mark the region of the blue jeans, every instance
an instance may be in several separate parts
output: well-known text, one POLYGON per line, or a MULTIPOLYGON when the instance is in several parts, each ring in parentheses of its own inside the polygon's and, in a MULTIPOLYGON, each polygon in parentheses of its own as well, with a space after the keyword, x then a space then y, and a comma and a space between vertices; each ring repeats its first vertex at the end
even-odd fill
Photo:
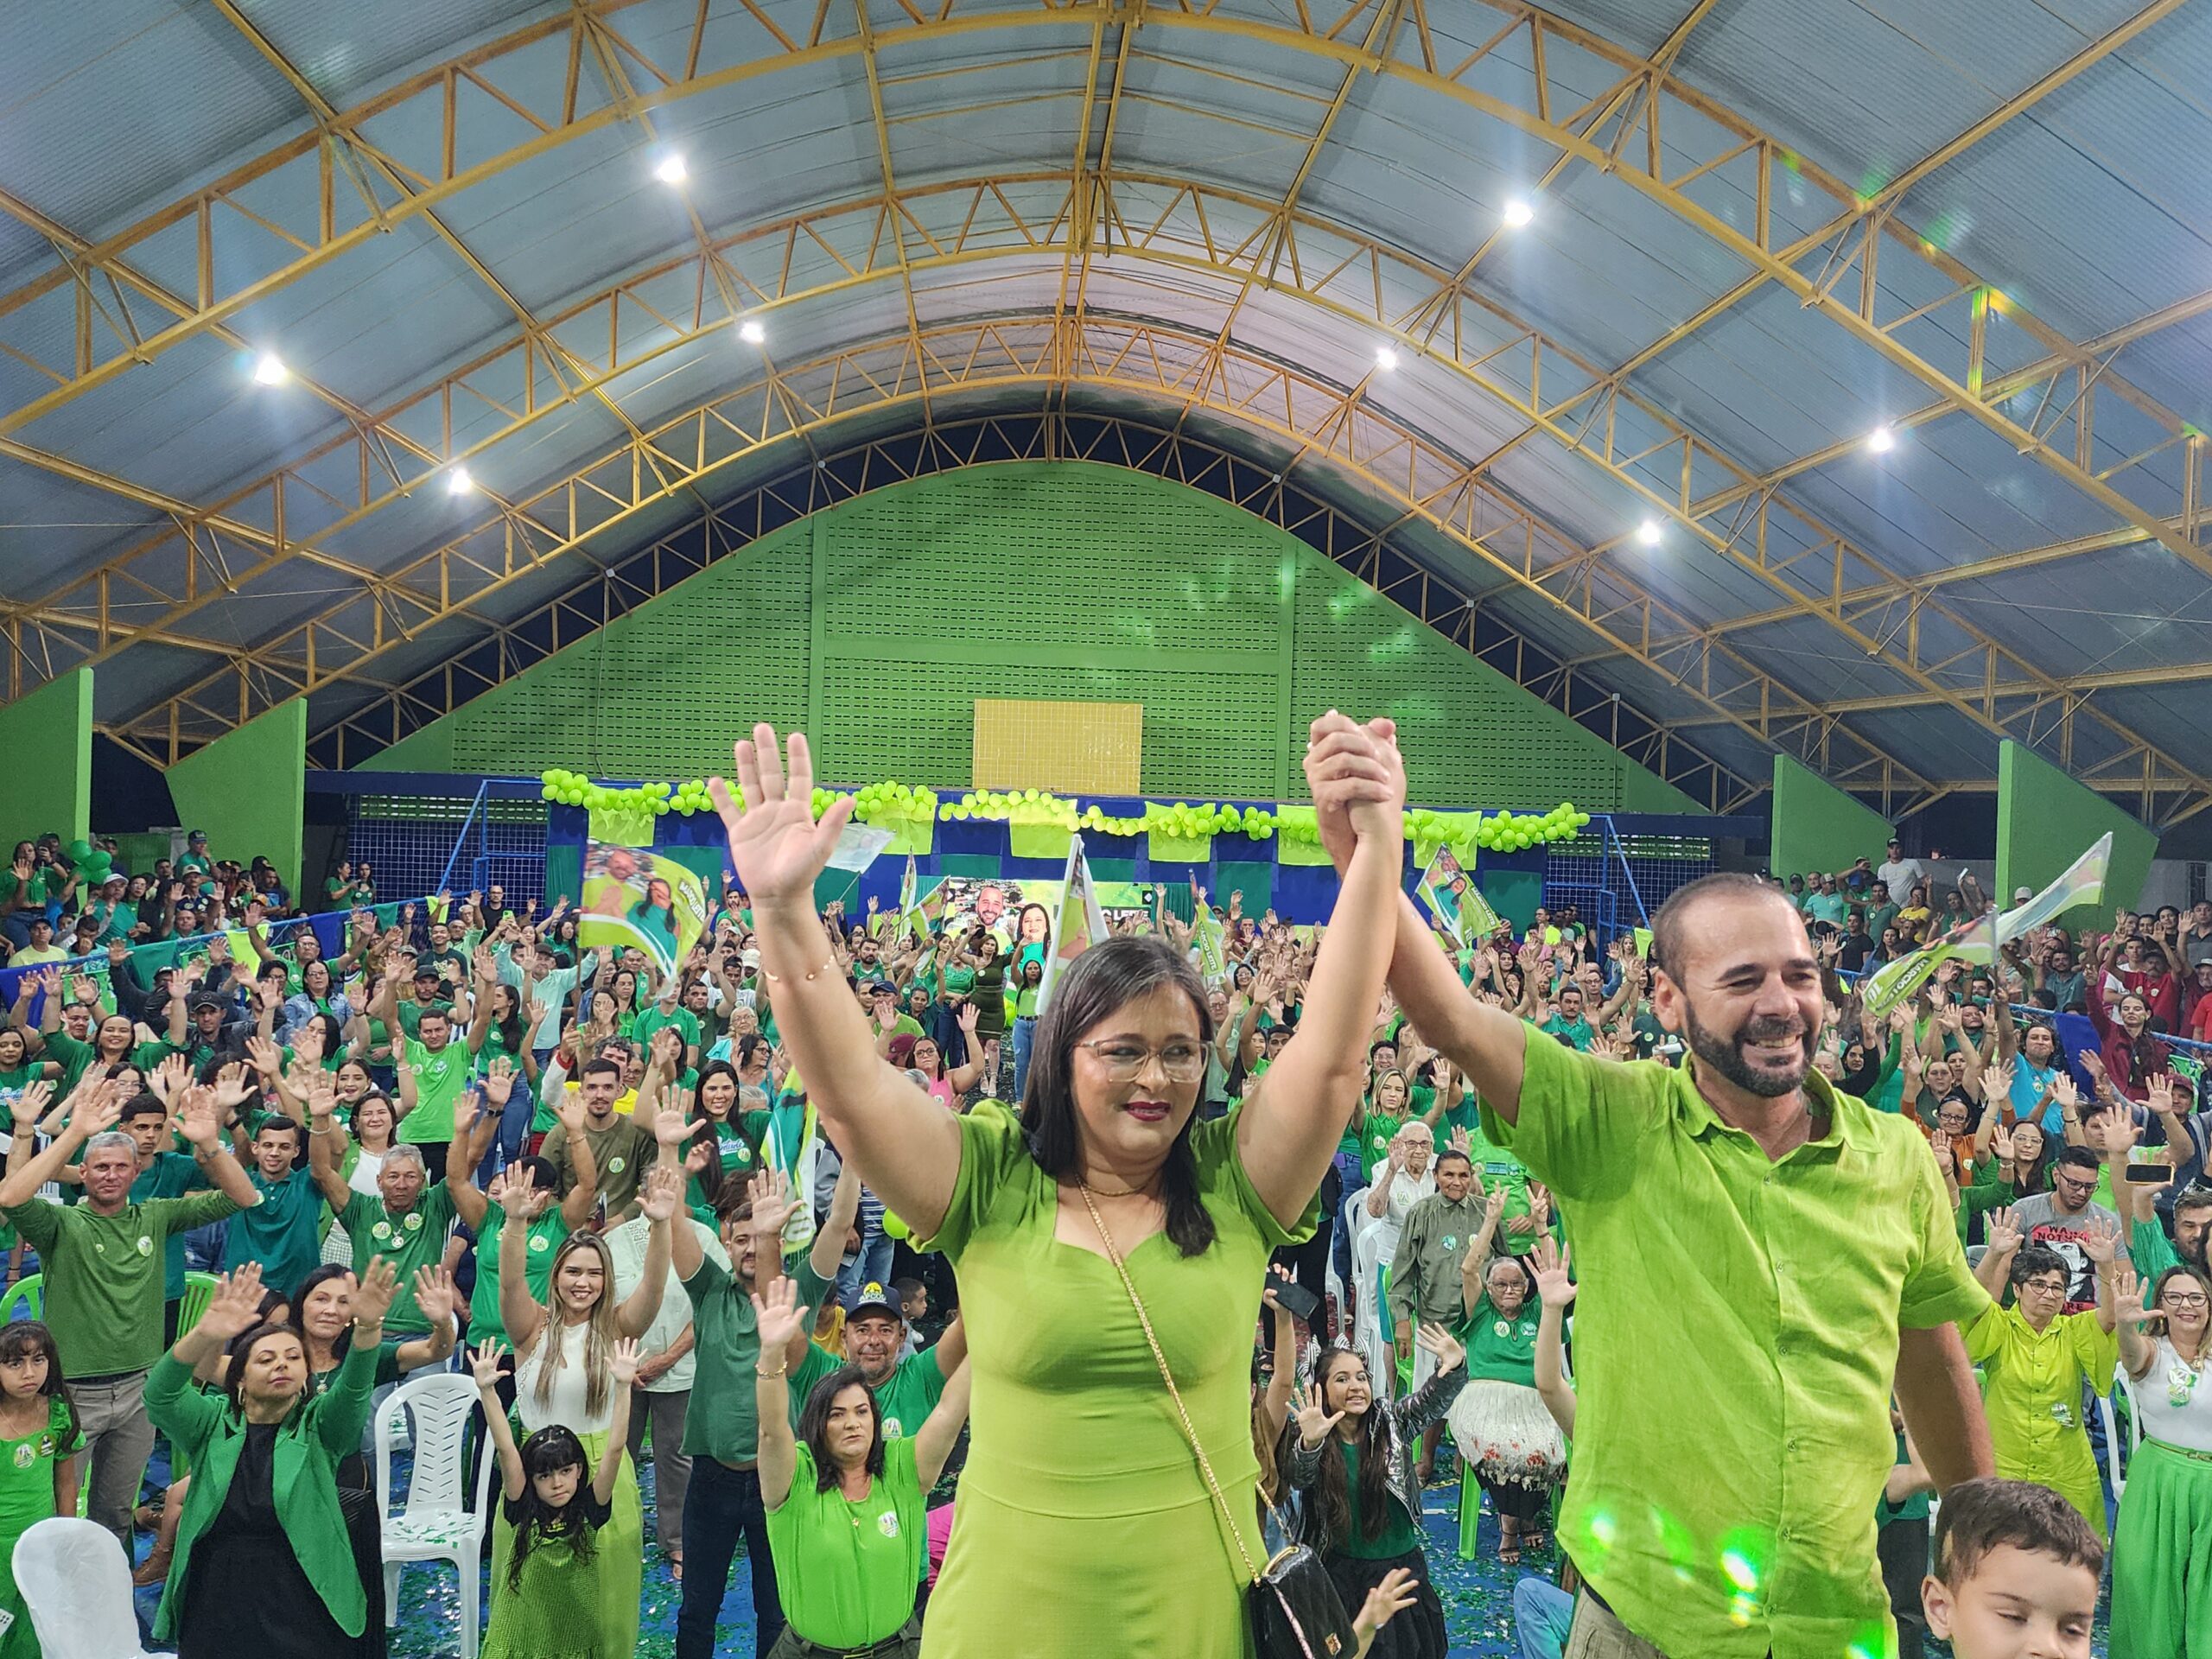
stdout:
POLYGON ((1574 1604, 1573 1596, 1543 1579, 1528 1575, 1518 1580, 1513 1586, 1511 1603, 1517 1659, 1561 1659, 1572 1626, 1574 1604))
POLYGON ((715 1626, 739 1540, 743 1537, 748 1558, 756 1627, 754 1652, 766 1655, 783 1632, 784 1623, 766 1526, 765 1510, 758 1471, 733 1469, 712 1457, 694 1457, 682 1518, 684 1568, 676 1639, 677 1659, 709 1659, 716 1650, 715 1626))
POLYGON ((1351 1250, 1351 1235, 1358 1216, 1354 1204, 1363 1205, 1364 1185, 1359 1179, 1357 1165, 1355 1161, 1342 1177, 1345 1194, 1337 1217, 1337 1224, 1332 1243, 1332 1255, 1339 1281, 1345 1287, 1349 1298, 1356 1300, 1363 1287, 1355 1285, 1351 1250))
POLYGON ((534 1100, 529 1084, 518 1073, 514 1078, 512 1093, 501 1113, 498 1130, 480 1166, 476 1185, 483 1188, 499 1170, 518 1160, 534 1112, 534 1100))
POLYGON ((1014 1061, 1014 1097, 1017 1106, 1024 1096, 1035 1029, 1038 1022, 1037 1016, 1020 1016, 1015 1020, 1012 1033, 1014 1061))
POLYGON ((865 1234, 860 1252, 842 1262, 836 1279, 836 1294, 840 1305, 849 1310, 866 1285, 874 1283, 887 1287, 893 1255, 893 1241, 879 1230, 865 1234))

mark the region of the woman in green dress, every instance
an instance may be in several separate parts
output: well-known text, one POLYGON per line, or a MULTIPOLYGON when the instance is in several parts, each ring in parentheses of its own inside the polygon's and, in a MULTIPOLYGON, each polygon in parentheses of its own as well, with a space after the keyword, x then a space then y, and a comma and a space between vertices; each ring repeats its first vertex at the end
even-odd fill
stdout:
POLYGON ((967 1419, 969 1370, 963 1361, 945 1381, 941 1396, 911 1436, 886 1439, 878 1401, 859 1365, 846 1364, 815 1382, 793 1427, 786 1376, 788 1345, 806 1319, 794 1279, 778 1279, 767 1299, 753 1294, 760 1341, 756 1383, 760 1492, 786 1626, 765 1659, 804 1659, 810 1652, 866 1650, 884 1659, 913 1659, 920 1649, 915 1592, 927 1565, 926 1501, 967 1419))
POLYGON ((739 880, 753 901, 763 963, 787 1046, 811 1090, 824 1128, 887 1205, 957 1268, 974 1371, 971 1447, 950 1550, 931 1600, 923 1649, 930 1656, 1000 1654, 1015 1630, 1024 1649, 1066 1658, 1170 1652, 1183 1659, 1238 1659, 1249 1650, 1242 1592, 1266 1554, 1256 1525, 1249 1399, 1249 1351, 1269 1250, 1311 1233, 1317 1191, 1363 1081, 1364 1044, 1400 924, 1403 779, 1389 726, 1363 728, 1333 713, 1315 724, 1306 767, 1332 769, 1320 827, 1350 858, 1348 873, 1313 969, 1298 1032, 1245 1103, 1217 1121, 1194 1121, 1212 1032, 1205 992, 1185 954, 1156 939, 1122 936, 1095 944, 1068 964, 1039 1022, 1021 1116, 989 1100, 963 1116, 949 1114, 878 1056, 842 972, 830 963, 810 895, 851 808, 839 802, 814 822, 808 744, 791 735, 788 777, 771 728, 735 747, 744 810, 719 779, 713 787, 739 880), (1219 1505, 1209 1491, 1128 1297, 1134 1289, 1223 1491, 1219 1505))
POLYGON ((44 1323, 22 1320, 0 1329, 0 1611, 11 1620, 0 1633, 0 1659, 35 1659, 41 1649, 12 1573, 15 1545, 39 1521, 75 1513, 79 1481, 75 1456, 82 1446, 54 1340, 44 1323))

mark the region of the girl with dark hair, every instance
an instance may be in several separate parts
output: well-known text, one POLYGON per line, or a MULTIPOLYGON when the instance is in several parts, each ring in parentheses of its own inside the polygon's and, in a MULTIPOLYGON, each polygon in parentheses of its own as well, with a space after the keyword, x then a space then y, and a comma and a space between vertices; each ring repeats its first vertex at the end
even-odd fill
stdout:
POLYGON ((1016 1628, 1036 1653, 1173 1652, 1185 1659, 1234 1659, 1248 1651, 1243 1591, 1267 1555, 1254 1519, 1258 1468, 1251 1450, 1249 1352, 1269 1249, 1312 1232, 1315 1194, 1364 1077, 1362 1058, 1392 950, 1402 843, 1402 784, 1387 723, 1365 729, 1335 714, 1316 722, 1307 764, 1350 772, 1348 823, 1357 844, 1313 968, 1299 1029, 1249 1099, 1220 1119, 1196 1122, 1213 1027, 1205 991, 1187 957, 1160 939, 1120 936, 1093 944, 1067 964, 1038 1027, 1021 1114, 989 1099, 956 1116, 880 1058, 842 971, 828 961, 811 895, 850 807, 811 816, 812 766, 804 738, 791 737, 788 781, 773 731, 764 726, 735 748, 745 810, 720 779, 712 785, 740 880, 753 901, 763 964, 785 1042, 831 1136, 887 1205, 957 1268, 970 1331, 977 1417, 949 1554, 931 1603, 931 1643, 950 1654, 993 1650, 1016 1628), (1196 1437, 1218 1483, 1219 1502, 1190 1444, 1196 1437), (1164 1368, 1189 1415, 1172 1408, 1164 1368))
POLYGON ((84 1444, 65 1382, 58 1350, 47 1325, 23 1320, 0 1327, 0 1610, 10 1621, 0 1633, 0 1659, 35 1659, 41 1649, 11 1572, 15 1546, 24 1532, 43 1519, 75 1514, 79 1484, 75 1456, 84 1444))
POLYGON ((308 1398, 307 1356, 300 1333, 289 1327, 253 1324, 262 1297, 257 1266, 250 1265, 221 1282, 200 1319, 155 1367, 145 1387, 148 1416, 190 1459, 194 1475, 154 1632, 158 1639, 175 1641, 181 1659, 222 1659, 249 1653, 259 1659, 349 1659, 361 1651, 369 1607, 340 1503, 336 1459, 357 1448, 368 1416, 382 1323, 396 1287, 395 1269, 379 1259, 353 1291, 352 1350, 334 1387, 308 1398), (192 1384, 194 1367, 235 1338, 223 1396, 203 1393, 192 1384))
POLYGON ((481 1659, 626 1659, 635 1648, 608 1644, 601 1611, 608 1596, 607 1579, 622 1579, 621 1538, 601 1535, 613 1519, 613 1503, 625 1457, 632 1389, 638 1370, 638 1344, 627 1338, 613 1344, 608 1357, 609 1428, 595 1464, 575 1431, 556 1423, 537 1429, 518 1447, 499 1386, 506 1349, 493 1342, 473 1350, 470 1362, 502 1476, 502 1516, 513 1535, 505 1569, 493 1572, 490 1609, 481 1659))
MULTIPOLYGON (((686 1207, 721 1212, 722 1195, 734 1184, 739 1193, 760 1167, 759 1126, 749 1124, 741 1102, 745 1083, 738 1068, 726 1060, 711 1060, 701 1068, 693 1100, 695 1106, 692 1142, 685 1160, 690 1179, 686 1207)), ((750 1057, 765 1075, 767 1047, 756 1037, 741 1040, 757 1046, 757 1053, 750 1057)))
POLYGON ((1299 1539, 1319 1554, 1346 1609, 1358 1608, 1388 1574, 1400 1569, 1411 1573, 1417 1593, 1412 1605, 1382 1631, 1375 1646, 1382 1659, 1443 1659, 1446 1647, 1442 1607, 1429 1580, 1421 1543, 1420 1487, 1414 1475, 1413 1454, 1428 1425, 1440 1421, 1467 1380, 1464 1352, 1459 1342, 1439 1325, 1423 1325, 1414 1340, 1436 1360, 1436 1372, 1424 1386, 1394 1403, 1377 1401, 1362 1354, 1346 1346, 1325 1349, 1313 1363, 1311 1394, 1293 1399, 1296 1421, 1286 1429, 1278 1460, 1289 1486, 1305 1495, 1297 1516, 1299 1539))
POLYGON ((928 1540, 925 1501, 953 1447, 969 1411, 969 1370, 964 1362, 947 1378, 938 1402, 912 1434, 886 1439, 878 1403, 859 1365, 843 1365, 814 1385, 792 1429, 786 1376, 789 1347, 805 1319, 794 1279, 779 1278, 766 1299, 753 1294, 760 1343, 755 1394, 761 1498, 786 1624, 766 1659, 798 1659, 808 1654, 865 1652, 888 1659, 915 1659, 921 1649, 915 1591, 926 1567, 928 1540))

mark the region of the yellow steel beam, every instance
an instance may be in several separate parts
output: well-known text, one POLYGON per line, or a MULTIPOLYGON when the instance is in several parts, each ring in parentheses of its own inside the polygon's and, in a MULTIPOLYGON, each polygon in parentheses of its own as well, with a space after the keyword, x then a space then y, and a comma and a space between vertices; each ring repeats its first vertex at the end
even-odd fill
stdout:
MULTIPOLYGON (((1087 327, 1074 385, 1149 394, 1167 405, 1198 406, 1289 442, 1315 466, 1346 475, 1414 511, 1503 580, 1567 610, 1596 637, 1636 652, 1635 641, 1615 629, 1665 627, 1675 613, 1647 595, 1623 601, 1594 581, 1585 551, 1418 435, 1365 407, 1347 410, 1351 395, 1258 358, 1236 361, 1243 394, 1233 398, 1200 386, 1194 377, 1205 337, 1093 316, 1087 327)), ((505 588, 579 550, 679 490, 798 435, 765 383, 728 395, 646 435, 657 467, 640 467, 632 443, 599 458, 576 474, 405 568, 446 597, 439 610, 391 628, 380 609, 362 626, 319 618, 242 654, 123 728, 167 732, 186 708, 193 725, 283 696, 312 694, 340 672, 354 672, 431 626, 467 614, 505 588)), ((906 337, 847 349, 791 375, 827 387, 818 397, 798 396, 809 430, 823 431, 860 412, 918 404, 924 383, 967 391, 1033 390, 1054 377, 1052 330, 1039 317, 1015 322, 971 321, 925 331, 919 356, 906 337)), ((1688 664, 1640 658, 1650 671, 1762 744, 1869 755, 1878 753, 1770 674, 1722 646, 1688 664)), ((1900 763, 1895 772, 1916 786, 1923 780, 1900 763)))
MULTIPOLYGON (((1921 688, 1994 732, 2007 730, 1980 694, 1983 675, 1966 685, 1940 677, 1942 669, 1922 659, 1916 632, 1887 629, 1878 618, 1871 629, 1857 629, 1834 592, 1849 571, 1872 571, 1893 586, 1902 582, 1829 530, 1786 503, 1763 499, 1745 525, 1715 527, 1696 517, 1694 502, 1657 493, 1615 443, 1610 423, 1574 424, 1555 417, 1530 394, 1549 374, 1555 382, 1561 365, 1580 376, 1592 371, 1529 329, 1526 372, 1502 375, 1485 366, 1491 353, 1459 340, 1455 328, 1451 363, 1472 388, 1503 404, 1521 417, 1698 530, 1724 556, 1766 582, 1789 601, 1780 614, 1811 614, 1840 626, 1859 647, 1906 673, 1921 688), (1774 513, 1788 513, 1796 531, 1791 539, 1828 548, 1835 581, 1818 583, 1818 594, 1805 594, 1794 584, 1803 579, 1804 565, 1768 550, 1768 518, 1774 513)), ((1173 188, 1190 200, 1190 212, 1139 221, 1114 204, 1115 177, 1107 174, 1100 181, 1109 222, 1122 225, 1122 245, 1116 257, 1135 262, 1161 260, 1184 270, 1206 269, 1240 281, 1251 280, 1258 248, 1248 236, 1239 254, 1207 238, 1205 202, 1259 207, 1266 199, 1236 199, 1231 193, 1204 190, 1185 181, 1148 178, 1141 182, 1173 188)), ((1294 238, 1309 226, 1327 239, 1343 240, 1343 229, 1300 213, 1292 219, 1293 243, 1281 276, 1267 284, 1357 321, 1363 329, 1389 329, 1379 311, 1382 282, 1346 278, 1344 266, 1297 255, 1294 238), (1347 306, 1346 294, 1376 299, 1366 311, 1347 306)), ((972 192, 966 223, 976 229, 977 246, 952 246, 937 257, 950 262, 989 257, 991 251, 1050 249, 1055 234, 1065 237, 1073 220, 1064 208, 1049 227, 1025 221, 988 181, 941 187, 972 192)), ((1666 428, 1669 443, 1745 478, 1749 473, 1675 423, 1662 410, 1644 405, 1641 413, 1666 428)), ((608 363, 607 374, 630 369, 709 327, 702 314, 646 353, 608 363)), ((785 240, 795 244, 804 232, 826 245, 851 239, 830 231, 832 214, 776 228, 785 240)), ((1694 652, 1703 631, 1686 619, 1675 629, 1652 636, 1676 652, 1694 652)), ((862 203, 837 212, 860 215, 874 227, 867 244, 878 251, 890 240, 868 215, 908 212, 902 206, 862 203)), ((874 270, 852 266, 827 287, 832 289, 891 273, 887 264, 874 270)), ((2033 664, 2002 652, 2000 679, 2041 675, 2033 664)), ((1947 621, 1995 653, 2001 651, 1968 622, 1939 608, 1947 621)), ((542 410, 513 410, 510 428, 483 441, 486 447, 537 418, 542 410)), ((1388 257, 1417 273, 1423 270, 1369 244, 1363 256, 1377 266, 1388 257)), ((149 625, 169 629, 198 602, 188 599, 181 607, 149 625)), ((2092 713, 2128 742, 2140 741, 2137 735, 2093 709, 2092 713)), ((1517 330, 1528 327, 1486 299, 1481 304, 1517 330)), ((381 502, 365 503, 340 524, 356 522, 381 502)), ((598 299, 619 309, 623 289, 598 299)), ((2055 692, 2064 688, 2044 675, 2042 683, 2055 692)), ((789 291, 783 302, 796 303, 803 296, 789 291)), ((1612 395, 1634 400, 1630 391, 1612 395)))
MULTIPOLYGON (((2094 40, 2018 94, 2001 104, 1872 193, 1857 197, 1850 207, 1779 251, 1778 258, 1791 264, 1863 224, 1873 226, 1888 235, 1908 237, 1910 233, 1890 220, 1908 191, 2011 121, 2178 10, 2187 0, 2152 0, 2152 3, 2094 40)), ((1738 304, 1769 281, 1769 273, 1756 271, 1689 318, 1630 357, 1612 372, 1618 376, 1631 374, 1738 304)))

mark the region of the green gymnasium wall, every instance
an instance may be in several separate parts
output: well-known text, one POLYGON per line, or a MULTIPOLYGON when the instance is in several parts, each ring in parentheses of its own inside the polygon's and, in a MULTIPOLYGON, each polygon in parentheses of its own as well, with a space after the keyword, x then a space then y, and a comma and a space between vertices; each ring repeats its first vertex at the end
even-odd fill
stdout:
POLYGON ((1309 721, 1329 708, 1398 721, 1414 800, 1426 803, 1699 813, 1698 804, 1284 531, 1202 492, 1141 473, 1086 462, 1027 462, 970 467, 875 491, 771 534, 381 753, 365 769, 528 775, 558 766, 609 778, 687 778, 727 766, 730 739, 754 719, 809 731, 823 778, 968 785, 974 699, 985 696, 1134 701, 1145 704, 1142 791, 1154 798, 1300 798, 1297 760, 1309 721))

